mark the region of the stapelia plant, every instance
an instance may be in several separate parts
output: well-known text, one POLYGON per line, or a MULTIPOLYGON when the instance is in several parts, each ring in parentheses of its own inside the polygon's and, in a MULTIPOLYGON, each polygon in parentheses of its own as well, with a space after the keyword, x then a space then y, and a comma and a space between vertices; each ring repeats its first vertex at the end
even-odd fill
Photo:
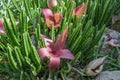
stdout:
POLYGON ((41 38, 44 38, 46 46, 45 48, 40 48, 38 51, 41 58, 41 59, 45 59, 43 58, 48 57, 50 59, 49 62, 49 66, 48 64, 49 68, 49 69, 58 68, 60 67, 60 58, 63 58, 72 60, 74 57, 70 50, 66 49, 63 48, 65 48, 65 44, 67 39, 68 33, 68 28, 67 28, 59 35, 58 36, 55 42, 55 43, 51 40, 45 36, 43 35, 41 35, 41 38))
POLYGON ((2 60, 2 62, 0 64, 0 70, 4 72, 5 74, 6 72, 5 78, 8 74, 8 76, 7 80, 10 76, 11 77, 10 79, 16 80, 15 79, 19 80, 17 79, 26 80, 35 80, 37 75, 39 72, 41 67, 40 62, 39 56, 35 48, 35 46, 33 46, 33 45, 28 32, 26 28, 27 28, 27 22, 25 21, 26 17, 25 14, 23 14, 21 13, 22 16, 19 17, 21 17, 19 22, 21 26, 18 27, 15 22, 14 19, 12 12, 8 9, 8 14, 11 24, 10 26, 9 23, 7 21, 6 17, 4 17, 4 26, 6 35, 0 35, 1 39, 0 37, 0 55, 2 52, 2 56, 5 56, 1 58, 2 60), (20 21, 23 20, 24 18, 24 23, 23 21, 22 25, 20 21), (20 29, 22 28, 23 30, 20 29))
MULTIPOLYGON (((105 27, 107 23, 118 6, 117 0, 87 0, 85 3, 85 0, 59 0, 59 3, 53 2, 52 8, 51 8, 47 5, 51 5, 51 3, 47 3, 47 1, 52 1, 50 0, 10 0, 7 2, 3 0, 1 1, 5 3, 4 6, 4 13, 0 14, 0 16, 4 17, 4 26, 6 35, 0 35, 0 55, 2 58, 2 60, 0 64, 0 70, 6 73, 10 78, 14 80, 18 79, 23 80, 35 80, 40 79, 46 80, 48 70, 59 67, 59 69, 54 69, 52 75, 54 79, 55 80, 59 78, 64 80, 70 78, 74 76, 72 71, 70 70, 66 71, 68 67, 64 61, 64 60, 61 61, 61 58, 70 59, 69 63, 73 68, 75 64, 79 64, 79 65, 75 67, 84 68, 87 63, 97 57, 95 51, 95 47, 98 43, 105 29, 105 27), (50 68, 46 68, 46 65, 42 65, 43 62, 44 64, 44 58, 48 58, 48 67, 50 68), (9 19, 11 24, 11 25, 8 24, 7 19, 9 19), (40 47, 42 43, 43 45, 45 40, 45 42, 45 46, 40 47), (20 22, 17 26, 16 23, 15 25, 16 21, 20 22), (69 32, 65 27, 68 26, 69 32), (41 68, 45 67, 46 71, 41 68), (41 40, 41 38, 44 39, 44 41, 41 40), (48 6, 50 8, 45 8, 48 6), (61 62, 61 66, 60 67, 60 62, 61 62)), ((79 77, 75 80, 83 79, 82 75, 78 75, 79 77)), ((87 73, 89 77, 89 72, 87 73)), ((3 27, 2 25, 2 29, 3 31, 3 27)), ((90 66, 90 70, 91 72, 91 68, 90 66)), ((92 63, 89 64, 92 65, 92 63)))

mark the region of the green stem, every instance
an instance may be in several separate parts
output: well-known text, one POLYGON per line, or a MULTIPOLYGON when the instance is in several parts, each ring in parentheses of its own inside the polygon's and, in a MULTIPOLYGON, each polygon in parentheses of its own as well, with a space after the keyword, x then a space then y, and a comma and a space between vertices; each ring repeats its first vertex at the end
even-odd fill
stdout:
POLYGON ((51 69, 49 72, 49 76, 47 80, 52 80, 51 77, 52 73, 51 69))
POLYGON ((85 76, 87 76, 81 71, 80 71, 77 69, 73 67, 71 68, 80 74, 80 75, 85 76))

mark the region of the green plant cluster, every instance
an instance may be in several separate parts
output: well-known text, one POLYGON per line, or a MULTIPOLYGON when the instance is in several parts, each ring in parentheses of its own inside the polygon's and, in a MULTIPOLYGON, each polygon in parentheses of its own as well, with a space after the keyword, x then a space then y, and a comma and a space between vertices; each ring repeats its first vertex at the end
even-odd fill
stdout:
POLYGON ((67 75, 66 74, 70 71, 67 71, 68 67, 66 63, 68 63, 72 66, 79 62, 82 63, 78 66, 81 67, 85 67, 86 64, 91 60, 95 58, 96 58, 95 54, 95 47, 98 43, 102 36, 105 30, 105 28, 107 24, 110 20, 113 14, 119 11, 117 10, 120 6, 118 3, 120 3, 119 0, 87 0, 89 1, 83 0, 59 0, 59 4, 55 9, 55 11, 62 13, 63 17, 60 28, 55 29, 53 28, 49 29, 46 27, 44 18, 41 12, 42 9, 47 7, 46 0, 11 0, 5 1, 7 0, 4 0, 0 1, 2 4, 2 6, 0 6, 0 10, 1 12, 0 17, 4 18, 4 26, 6 34, 5 35, 1 34, 0 35, 0 55, 1 59, 0 64, 0 68, 1 74, 2 74, 6 76, 12 80, 37 80, 41 79, 46 80, 46 77, 48 77, 48 72, 47 63, 41 61, 41 60, 37 51, 37 49, 43 47, 44 45, 44 40, 40 39, 40 34, 42 34, 46 35, 55 41, 55 40, 59 33, 61 33, 67 26, 69 29, 69 33, 67 42, 66 47, 71 50, 75 57, 73 61, 62 60, 60 69, 56 69, 53 73, 56 74, 51 76, 52 77, 56 80, 60 78, 65 79, 67 75), (87 3, 87 8, 86 12, 82 17, 78 19, 77 17, 72 18, 72 12, 75 7, 83 3, 87 3), (15 24, 18 20, 19 24, 15 24))

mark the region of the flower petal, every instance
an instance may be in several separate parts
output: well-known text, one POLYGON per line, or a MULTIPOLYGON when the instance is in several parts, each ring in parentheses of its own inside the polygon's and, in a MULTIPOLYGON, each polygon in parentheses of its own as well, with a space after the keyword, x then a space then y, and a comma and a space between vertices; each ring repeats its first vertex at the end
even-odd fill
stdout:
POLYGON ((113 38, 110 34, 106 34, 107 41, 109 41, 113 39, 117 39, 115 38, 113 38))
POLYGON ((0 33, 5 33, 3 23, 2 19, 0 19, 0 33))
POLYGON ((43 38, 44 38, 46 47, 49 48, 53 49, 54 48, 54 44, 53 41, 46 36, 41 34, 40 37, 43 38))
POLYGON ((50 60, 49 65, 48 65, 50 70, 54 68, 58 68, 60 64, 60 57, 57 57, 53 55, 50 57, 50 60))
POLYGON ((54 16, 51 10, 47 8, 43 9, 42 8, 42 12, 45 18, 47 27, 50 28, 53 23, 54 25, 54 16))
POLYGON ((67 49, 62 49, 64 50, 59 50, 61 51, 57 52, 57 55, 61 56, 59 57, 61 58, 70 59, 70 60, 74 59, 74 56, 72 52, 71 54, 71 51, 67 49))
POLYGON ((59 34, 55 43, 55 49, 57 50, 61 49, 65 47, 65 45, 68 35, 68 28, 66 28, 60 35, 59 34))
POLYGON ((52 28, 50 27, 55 23, 49 19, 46 19, 46 24, 48 28, 52 28))
POLYGON ((84 3, 80 5, 73 10, 73 13, 72 15, 74 18, 75 14, 78 18, 82 16, 82 15, 85 11, 86 9, 86 5, 84 3))
POLYGON ((118 41, 116 39, 112 39, 106 43, 109 45, 115 47, 120 47, 120 44, 116 42, 118 41))
POLYGON ((39 51, 38 52, 41 59, 44 59, 45 57, 49 57, 49 52, 47 48, 41 48, 37 50, 39 51))
POLYGON ((61 23, 62 19, 62 14, 58 13, 55 13, 54 16, 54 24, 55 28, 59 27, 61 23))
POLYGON ((44 8, 46 9, 42 9, 42 12, 46 20, 47 19, 51 19, 52 18, 53 20, 53 14, 51 10, 52 9, 44 8))

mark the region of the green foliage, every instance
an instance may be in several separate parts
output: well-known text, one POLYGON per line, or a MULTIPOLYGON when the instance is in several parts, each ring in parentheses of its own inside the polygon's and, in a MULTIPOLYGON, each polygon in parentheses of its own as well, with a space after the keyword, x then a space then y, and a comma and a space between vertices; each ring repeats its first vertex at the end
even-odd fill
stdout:
POLYGON ((89 1, 87 12, 88 14, 89 12, 87 19, 87 20, 92 19, 93 20, 93 24, 95 25, 98 24, 100 29, 103 24, 108 24, 109 20, 110 22, 111 17, 115 11, 118 6, 119 6, 117 0, 91 0, 93 1, 89 1))
POLYGON ((34 77, 38 74, 36 73, 39 73, 41 68, 40 59, 36 49, 34 45, 33 45, 28 32, 28 28, 27 24, 28 26, 26 19, 27 16, 25 14, 21 13, 20 18, 20 22, 22 22, 17 25, 16 24, 14 20, 14 18, 11 11, 8 8, 8 13, 10 21, 11 21, 11 25, 8 24, 6 17, 4 19, 4 23, 6 32, 6 36, 5 38, 2 34, 1 37, 1 50, 3 54, 2 55, 4 56, 5 60, 7 63, 4 63, 0 64, 0 70, 5 71, 3 72, 9 73, 7 74, 13 78, 17 78, 23 80, 23 79, 28 80, 33 80, 37 77, 34 77), (5 46, 7 47, 4 47, 5 46))
MULTIPOLYGON (((43 39, 40 39, 40 34, 43 34, 49 37, 53 40, 55 41, 55 40, 59 33, 60 33, 67 27, 69 28, 69 32, 68 39, 66 44, 66 48, 70 49, 73 54, 74 54, 75 58, 71 62, 66 60, 62 61, 60 69, 56 70, 49 74, 49 78, 52 77, 56 80, 57 78, 68 79, 66 74, 71 71, 67 71, 69 67, 68 67, 66 63, 70 63, 73 67, 78 61, 82 64, 78 66, 84 67, 88 62, 94 58, 95 58, 96 53, 93 51, 95 51, 95 47, 98 43, 105 30, 105 26, 109 21, 113 13, 117 12, 117 10, 120 6, 117 2, 117 0, 89 0, 88 2, 86 14, 82 14, 84 15, 78 19, 77 17, 72 18, 72 12, 75 7, 83 3, 87 3, 87 0, 60 0, 58 5, 54 11, 55 12, 61 12, 63 16, 62 22, 60 27, 56 29, 53 27, 50 29, 47 28, 45 24, 45 20, 41 12, 42 9, 47 7, 46 1, 44 0, 9 0, 9 5, 7 1, 5 0, 1 0, 3 6, 2 9, 0 8, 3 12, 0 16, 1 18, 4 14, 4 25, 6 34, 4 35, 0 35, 0 55, 2 58, 2 60, 0 64, 0 70, 4 72, 14 80, 14 79, 27 80, 37 80, 37 75, 41 74, 38 78, 45 80, 48 75, 47 63, 44 62, 40 60, 37 50, 39 48, 44 47, 44 43, 45 44, 43 39), (20 23, 16 24, 17 20, 20 23), (10 22, 7 22, 9 18, 10 22), (54 74, 56 75, 51 75, 54 74)), ((84 78, 84 77, 79 76, 79 77, 84 78)))

